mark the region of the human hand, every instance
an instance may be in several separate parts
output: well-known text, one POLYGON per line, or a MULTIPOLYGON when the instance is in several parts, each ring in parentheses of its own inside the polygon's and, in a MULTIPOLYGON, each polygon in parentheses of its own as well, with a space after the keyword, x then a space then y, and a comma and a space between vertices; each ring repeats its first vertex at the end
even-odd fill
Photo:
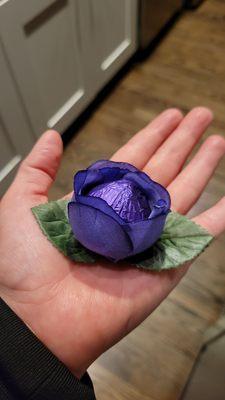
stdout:
MULTIPOLYGON (((47 239, 42 233, 31 212, 31 207, 48 201, 47 194, 57 172, 62 151, 61 137, 55 131, 49 131, 43 135, 21 166, 15 180, 0 202, 0 295, 4 300, 38 337, 76 376, 80 377, 95 359, 144 320, 160 303, 176 285, 188 269, 189 264, 177 269, 159 273, 142 271, 134 267, 125 267, 108 263, 93 265, 75 264, 61 254, 47 239)), ((170 109, 161 114, 135 136, 113 156, 112 160, 129 162, 149 174, 151 178, 163 184, 170 192, 173 209, 184 214, 190 209, 199 197, 221 158, 225 153, 225 140, 219 136, 212 136, 207 139, 187 166, 180 172, 186 159, 212 120, 212 116, 209 110, 200 107, 192 110, 184 119, 178 110, 170 109)), ((207 229, 212 235, 217 236, 225 229, 225 196, 214 207, 195 218, 195 221, 207 229)))

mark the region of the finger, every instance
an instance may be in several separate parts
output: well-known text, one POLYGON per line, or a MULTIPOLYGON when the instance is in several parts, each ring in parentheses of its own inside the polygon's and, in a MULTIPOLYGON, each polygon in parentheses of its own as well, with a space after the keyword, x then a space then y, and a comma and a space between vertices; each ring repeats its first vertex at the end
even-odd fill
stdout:
POLYGON ((180 213, 183 214, 187 213, 197 200, 205 187, 221 159, 225 154, 225 139, 218 135, 212 135, 203 144, 197 153, 187 166, 167 188, 170 194, 173 208, 180 213))
POLYGON ((212 115, 211 111, 203 107, 198 107, 190 111, 182 121, 178 127, 168 139, 163 144, 148 162, 144 169, 144 171, 150 175, 152 179, 166 186, 176 177, 193 148, 208 127, 212 120, 212 115))
POLYGON ((164 111, 149 124, 134 136, 122 147, 115 153, 111 159, 114 161, 119 161, 128 162, 140 169, 142 169, 149 159, 163 142, 174 130, 178 126, 181 121, 183 117, 181 112, 177 109, 169 109, 164 111))
POLYGON ((25 160, 22 162, 15 180, 14 185, 17 190, 25 192, 29 195, 47 196, 48 191, 55 178, 60 162, 63 149, 61 136, 56 131, 50 130, 45 132, 37 142, 25 160))
POLYGON ((194 221, 205 228, 209 232, 214 236, 218 236, 219 235, 225 231, 225 195, 219 202, 209 209, 193 219, 194 221))

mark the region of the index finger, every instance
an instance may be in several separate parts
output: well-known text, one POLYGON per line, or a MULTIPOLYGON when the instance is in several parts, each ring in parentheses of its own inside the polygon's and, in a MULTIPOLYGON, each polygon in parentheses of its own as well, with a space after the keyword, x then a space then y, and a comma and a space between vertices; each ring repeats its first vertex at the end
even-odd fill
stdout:
POLYGON ((163 112, 158 116, 149 124, 135 135, 110 158, 114 161, 127 162, 135 166, 141 170, 149 160, 149 159, 156 151, 160 146, 167 138, 177 127, 179 125, 183 118, 181 111, 175 108, 171 108, 163 112))
POLYGON ((202 226, 210 233, 215 237, 219 235, 225 231, 225 196, 223 196, 219 202, 218 202, 212 207, 199 215, 193 219, 196 223, 202 226))

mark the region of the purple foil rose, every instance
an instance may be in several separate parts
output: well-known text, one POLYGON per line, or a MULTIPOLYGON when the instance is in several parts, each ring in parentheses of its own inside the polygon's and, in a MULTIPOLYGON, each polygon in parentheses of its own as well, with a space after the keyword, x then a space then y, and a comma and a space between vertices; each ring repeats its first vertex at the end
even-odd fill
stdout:
POLYGON ((152 180, 144 173, 127 163, 102 160, 95 163, 85 170, 79 171, 74 178, 74 193, 72 198, 68 205, 68 211, 69 221, 75 236, 80 243, 90 250, 106 257, 111 260, 116 261, 127 258, 142 252, 152 246, 160 236, 163 230, 167 214, 170 210, 170 198, 169 194, 165 188, 152 180))

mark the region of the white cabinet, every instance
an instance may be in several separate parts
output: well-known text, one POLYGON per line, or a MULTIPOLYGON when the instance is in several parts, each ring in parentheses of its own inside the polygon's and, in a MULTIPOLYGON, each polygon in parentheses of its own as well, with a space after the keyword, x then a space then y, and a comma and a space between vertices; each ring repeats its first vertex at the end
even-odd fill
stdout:
POLYGON ((0 72, 0 86, 1 90, 0 101, 0 198, 10 183, 21 160, 32 146, 35 141, 35 136, 30 126, 24 110, 22 104, 20 97, 16 91, 15 84, 11 75, 8 63, 4 53, 4 50, 0 41, 0 64, 1 68, 0 72))
POLYGON ((79 2, 72 0, 19 0, 9 0, 0 11, 0 33, 10 61, 11 66, 33 128, 37 136, 48 127, 63 130, 80 111, 85 101, 86 92, 85 77, 85 59, 81 53, 79 40, 81 36, 78 30, 78 10, 79 2))
POLYGON ((82 29, 85 47, 90 55, 92 61, 89 62, 90 68, 88 73, 91 79, 94 79, 98 90, 121 68, 136 50, 137 44, 137 0, 84 0, 82 3, 83 10, 82 15, 86 17, 82 21, 82 29))
POLYGON ((2 52, 0 62, 0 88, 1 92, 0 111, 2 123, 0 125, 0 156, 1 160, 0 169, 6 174, 9 168, 15 169, 18 162, 32 145, 34 141, 46 128, 53 128, 63 132, 85 108, 107 82, 121 67, 136 50, 137 0, 0 0, 0 42, 4 51, 4 61, 2 52), (13 110, 13 117, 11 122, 9 117, 13 110))
POLYGON ((63 131, 84 108, 102 87, 136 50, 136 10, 137 4, 136 0, 7 0, 0 9, 0 33, 11 67, 33 129, 38 137, 45 128, 53 128, 63 131))

